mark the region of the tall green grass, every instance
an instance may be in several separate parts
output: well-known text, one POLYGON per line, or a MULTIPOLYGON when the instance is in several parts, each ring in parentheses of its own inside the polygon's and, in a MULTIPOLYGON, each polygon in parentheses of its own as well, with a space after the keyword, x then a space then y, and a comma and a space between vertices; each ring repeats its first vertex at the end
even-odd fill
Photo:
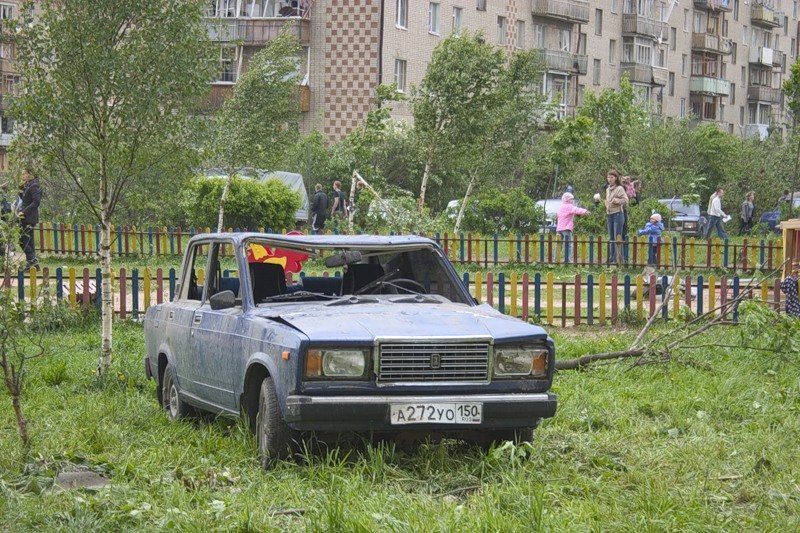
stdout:
MULTIPOLYGON (((137 324, 119 323, 115 331, 116 360, 111 375, 101 383, 93 376, 99 344, 96 325, 92 324, 49 336, 52 355, 31 365, 24 401, 34 445, 27 454, 19 445, 8 396, 0 393, 0 531, 234 530, 239 531, 610 531, 742 530, 761 531, 797 531, 800 527, 800 364, 795 353, 784 359, 742 350, 710 349, 701 353, 676 355, 694 362, 632 367, 630 360, 557 375, 554 387, 561 402, 556 417, 541 424, 531 444, 504 444, 487 453, 455 441, 422 445, 410 454, 392 445, 361 445, 306 452, 299 462, 283 462, 267 473, 259 468, 254 440, 243 423, 207 418, 171 424, 156 404, 154 383, 144 381, 142 330, 137 324), (58 470, 88 468, 111 478, 111 487, 94 492, 83 490, 53 492, 49 487, 58 470)), ((560 358, 619 348, 631 340, 624 332, 575 329, 571 332, 555 333, 560 358)))

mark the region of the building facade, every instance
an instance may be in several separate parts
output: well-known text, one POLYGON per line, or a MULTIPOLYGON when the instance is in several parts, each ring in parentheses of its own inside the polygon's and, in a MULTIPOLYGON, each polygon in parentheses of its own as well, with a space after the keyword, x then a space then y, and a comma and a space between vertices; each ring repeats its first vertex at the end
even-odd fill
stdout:
POLYGON ((19 84, 19 75, 15 69, 14 62, 16 55, 16 49, 14 37, 15 27, 15 21, 19 13, 19 1, 6 1, 0 2, 0 172, 8 171, 8 159, 7 152, 15 130, 14 120, 6 114, 8 96, 15 94, 19 84))

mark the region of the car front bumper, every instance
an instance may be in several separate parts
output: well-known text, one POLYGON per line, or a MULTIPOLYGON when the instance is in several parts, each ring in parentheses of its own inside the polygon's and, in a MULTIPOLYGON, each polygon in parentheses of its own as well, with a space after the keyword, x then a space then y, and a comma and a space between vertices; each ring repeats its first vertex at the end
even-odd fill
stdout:
POLYGON ((557 405, 557 396, 552 393, 525 393, 521 394, 483 394, 432 396, 413 395, 409 396, 301 396, 295 395, 287 397, 284 417, 287 424, 295 430, 336 431, 401 431, 405 430, 458 431, 473 429, 517 429, 535 427, 540 419, 554 416, 557 405), (427 423, 394 425, 390 424, 390 405, 395 404, 439 404, 443 403, 481 403, 483 407, 482 423, 476 424, 457 424, 427 423))

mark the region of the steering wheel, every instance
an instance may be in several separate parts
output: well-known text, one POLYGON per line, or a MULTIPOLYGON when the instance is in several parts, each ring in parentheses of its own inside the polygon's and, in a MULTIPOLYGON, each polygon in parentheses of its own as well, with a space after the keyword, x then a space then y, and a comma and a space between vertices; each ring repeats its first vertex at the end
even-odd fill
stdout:
POLYGON ((407 278, 397 278, 386 282, 387 286, 396 285, 401 288, 406 289, 413 292, 418 293, 426 294, 427 292, 426 288, 420 283, 413 279, 407 278))

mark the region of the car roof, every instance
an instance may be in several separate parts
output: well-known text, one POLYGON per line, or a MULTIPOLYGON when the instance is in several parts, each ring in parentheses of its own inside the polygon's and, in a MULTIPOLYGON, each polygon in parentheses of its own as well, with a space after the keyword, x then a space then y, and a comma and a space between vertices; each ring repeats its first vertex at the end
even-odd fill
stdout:
POLYGON ((349 247, 369 247, 407 245, 436 245, 435 241, 425 237, 414 235, 395 235, 391 236, 371 235, 292 235, 249 232, 227 232, 225 233, 210 233, 194 235, 191 241, 213 238, 231 239, 238 243, 248 240, 266 240, 278 244, 302 246, 349 247))

